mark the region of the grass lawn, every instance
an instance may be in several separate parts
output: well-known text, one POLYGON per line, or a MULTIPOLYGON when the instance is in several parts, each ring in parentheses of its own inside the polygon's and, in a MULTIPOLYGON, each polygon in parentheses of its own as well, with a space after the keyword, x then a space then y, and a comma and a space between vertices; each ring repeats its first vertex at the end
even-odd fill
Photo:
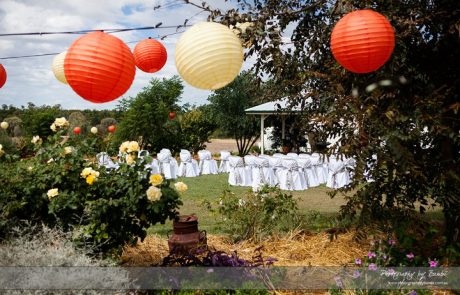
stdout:
MULTIPOLYGON (((203 203, 207 201, 215 205, 224 190, 230 190, 237 194, 244 194, 251 191, 251 187, 235 187, 228 185, 228 174, 220 174, 216 175, 206 175, 190 178, 180 178, 176 181, 181 181, 187 184, 189 189, 182 197, 183 204, 180 209, 180 215, 197 214, 199 222, 199 228, 210 233, 223 233, 223 222, 218 214, 210 212, 203 203)), ((306 216, 311 222, 315 224, 315 228, 322 225, 326 226, 337 214, 341 205, 345 204, 345 198, 339 195, 332 199, 327 193, 330 189, 323 185, 318 187, 313 188, 303 191, 295 191, 291 193, 298 201, 299 211, 306 216)), ((149 233, 156 233, 164 235, 172 228, 172 222, 168 221, 165 225, 156 225, 149 229, 149 233)))

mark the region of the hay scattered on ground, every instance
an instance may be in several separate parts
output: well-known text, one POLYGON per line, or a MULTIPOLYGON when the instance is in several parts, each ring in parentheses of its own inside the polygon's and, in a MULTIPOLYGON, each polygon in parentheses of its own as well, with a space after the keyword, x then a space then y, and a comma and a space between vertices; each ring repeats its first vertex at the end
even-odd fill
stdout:
MULTIPOLYGON (((272 239, 256 243, 245 241, 238 243, 232 243, 230 239, 224 236, 216 235, 208 235, 208 245, 216 250, 227 252, 237 251, 238 255, 244 259, 251 259, 257 247, 263 246, 262 254, 263 258, 272 257, 277 259, 276 266, 340 266, 348 264, 358 257, 362 257, 366 254, 369 247, 369 243, 359 243, 353 240, 353 232, 341 234, 331 242, 327 233, 307 234, 297 232, 288 236, 280 237, 273 237, 272 239)), ((122 263, 127 266, 148 266, 160 264, 163 258, 168 255, 168 248, 167 239, 156 235, 150 235, 142 242, 133 247, 125 247, 122 256, 122 263)))

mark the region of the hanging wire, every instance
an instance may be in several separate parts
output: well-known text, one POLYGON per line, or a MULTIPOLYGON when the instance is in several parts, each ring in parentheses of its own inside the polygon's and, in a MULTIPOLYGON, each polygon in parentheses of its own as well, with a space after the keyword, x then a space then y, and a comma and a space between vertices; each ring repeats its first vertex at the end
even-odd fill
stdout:
POLYGON ((83 30, 77 31, 69 31, 47 32, 38 32, 16 33, 6 33, 0 34, 0 37, 11 36, 33 36, 64 34, 86 34, 86 33, 102 31, 108 33, 115 33, 122 32, 139 30, 160 29, 173 29, 178 27, 180 25, 168 26, 162 26, 161 27, 162 23, 159 23, 154 26, 143 27, 131 28, 106 29, 83 30))

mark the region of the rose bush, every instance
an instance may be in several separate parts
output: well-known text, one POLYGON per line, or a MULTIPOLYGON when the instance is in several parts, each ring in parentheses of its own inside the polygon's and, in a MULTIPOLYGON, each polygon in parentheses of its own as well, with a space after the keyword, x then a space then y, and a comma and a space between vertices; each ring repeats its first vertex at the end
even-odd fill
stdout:
POLYGON ((120 162, 117 171, 107 171, 104 166, 99 167, 95 161, 95 154, 99 151, 96 147, 98 138, 90 133, 87 138, 68 136, 68 122, 63 118, 57 118, 51 128, 56 132, 45 141, 38 138, 33 139, 36 154, 33 158, 10 165, 7 169, 0 169, 0 236, 5 236, 9 228, 18 224, 23 220, 50 225, 58 225, 67 231, 72 231, 74 241, 78 244, 92 244, 92 248, 104 252, 118 251, 126 243, 135 243, 138 238, 144 239, 148 227, 159 222, 164 223, 168 218, 173 219, 177 214, 178 207, 181 203, 179 193, 184 188, 176 189, 167 181, 163 181, 161 175, 150 175, 150 170, 145 168, 145 160, 136 157, 139 146, 137 142, 129 142, 126 146, 125 154, 131 160, 120 162))

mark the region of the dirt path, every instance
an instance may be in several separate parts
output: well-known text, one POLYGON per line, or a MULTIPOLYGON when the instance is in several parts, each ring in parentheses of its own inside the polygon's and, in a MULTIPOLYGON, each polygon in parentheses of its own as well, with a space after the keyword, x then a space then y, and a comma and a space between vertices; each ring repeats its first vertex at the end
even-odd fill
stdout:
POLYGON ((220 153, 221 150, 226 150, 230 152, 236 152, 238 151, 236 143, 237 142, 233 139, 212 139, 210 143, 207 143, 207 150, 211 151, 211 153, 220 153))

